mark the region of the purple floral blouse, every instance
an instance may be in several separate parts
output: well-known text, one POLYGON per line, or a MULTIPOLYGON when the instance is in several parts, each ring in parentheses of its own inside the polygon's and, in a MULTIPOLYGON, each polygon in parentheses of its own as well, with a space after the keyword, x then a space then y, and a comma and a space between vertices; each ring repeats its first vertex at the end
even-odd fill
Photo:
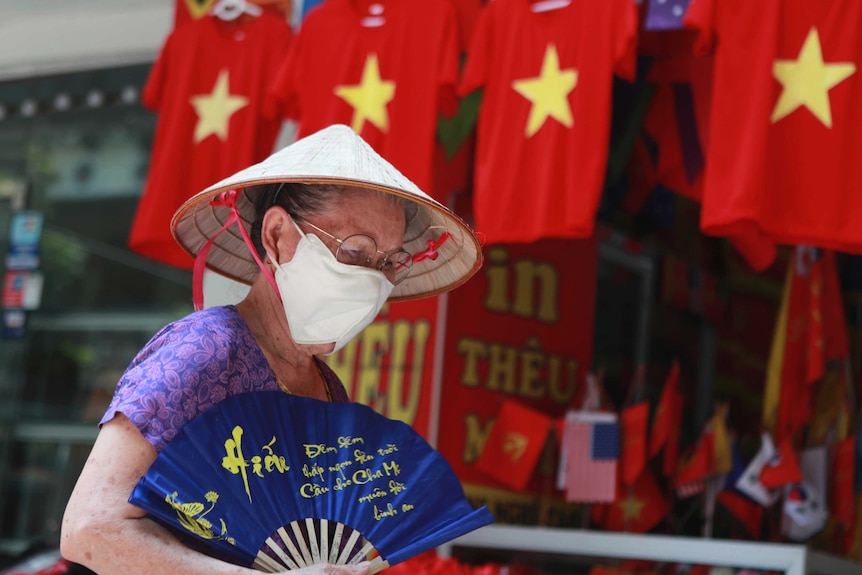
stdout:
MULTIPOLYGON (((196 416, 228 397, 247 392, 278 389, 277 380, 261 350, 235 306, 221 306, 196 312, 163 328, 141 350, 121 377, 110 405, 99 426, 108 422, 119 412, 125 415, 158 452, 173 439, 181 428, 196 416)), ((315 358, 328 387, 333 401, 346 403, 349 399, 337 375, 323 362, 315 358)))

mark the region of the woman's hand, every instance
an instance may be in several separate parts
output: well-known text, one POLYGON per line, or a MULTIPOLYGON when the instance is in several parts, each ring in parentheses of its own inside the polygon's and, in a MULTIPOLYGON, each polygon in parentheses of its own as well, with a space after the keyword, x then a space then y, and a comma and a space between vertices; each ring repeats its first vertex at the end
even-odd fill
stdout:
MULTIPOLYGON (((148 518, 143 510, 128 503, 128 497, 138 481, 156 457, 156 451, 141 435, 137 428, 122 414, 118 414, 103 426, 66 508, 61 535, 61 551, 65 558, 84 565, 100 575, 149 575, 153 573, 170 573, 174 575, 252 575, 260 572, 223 562, 186 547, 163 528, 148 518)), ((354 565, 315 564, 289 573, 304 575, 371 575, 371 564, 367 561, 354 565)))
MULTIPOLYGON (((61 552, 66 559, 82 564, 100 575, 149 575, 153 573, 169 573, 173 575, 252 575, 258 572, 214 559, 185 546, 163 528, 148 518, 143 510, 128 503, 128 498, 136 484, 157 456, 155 450, 124 415, 118 413, 112 420, 104 424, 70 498, 64 515, 61 537, 61 552)), ((345 575, 366 573, 354 566, 352 571, 333 571, 345 575)))

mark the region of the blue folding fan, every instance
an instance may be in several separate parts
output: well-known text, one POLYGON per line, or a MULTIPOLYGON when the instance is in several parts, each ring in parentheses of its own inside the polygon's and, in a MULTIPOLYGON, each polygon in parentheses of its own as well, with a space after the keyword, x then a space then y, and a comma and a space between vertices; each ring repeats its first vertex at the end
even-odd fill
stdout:
POLYGON ((373 556, 372 573, 381 570, 494 521, 486 507, 474 510, 465 497, 459 481, 445 459, 407 424, 386 418, 364 405, 352 403, 328 403, 278 392, 252 392, 228 398, 188 423, 157 457, 128 500, 168 526, 191 536, 214 554, 263 571, 277 572, 317 563, 354 564, 373 556))

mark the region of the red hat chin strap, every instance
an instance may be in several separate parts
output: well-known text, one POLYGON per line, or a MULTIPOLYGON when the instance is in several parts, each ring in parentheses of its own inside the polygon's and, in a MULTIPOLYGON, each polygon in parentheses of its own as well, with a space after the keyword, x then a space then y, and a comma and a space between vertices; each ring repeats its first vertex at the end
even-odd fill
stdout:
POLYGON ((200 311, 204 306, 203 280, 206 263, 210 249, 217 237, 233 224, 237 223, 240 232, 251 253, 259 267, 278 295, 279 291, 273 275, 260 259, 248 233, 241 221, 240 215, 236 205, 238 190, 232 189, 216 196, 209 204, 214 207, 218 206, 227 207, 231 212, 221 229, 210 238, 202 247, 196 257, 193 272, 193 302, 195 311, 200 311))

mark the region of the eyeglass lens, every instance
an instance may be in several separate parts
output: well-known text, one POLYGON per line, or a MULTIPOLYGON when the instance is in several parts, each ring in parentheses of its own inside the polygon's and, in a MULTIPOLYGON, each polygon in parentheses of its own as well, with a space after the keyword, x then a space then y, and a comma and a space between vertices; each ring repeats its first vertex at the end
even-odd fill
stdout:
POLYGON ((336 259, 342 263, 369 267, 373 267, 384 273, 391 282, 396 285, 405 279, 410 273, 412 266, 412 256, 403 249, 387 255, 378 252, 376 243, 371 237, 361 234, 356 234, 345 238, 340 244, 336 253, 336 259))

